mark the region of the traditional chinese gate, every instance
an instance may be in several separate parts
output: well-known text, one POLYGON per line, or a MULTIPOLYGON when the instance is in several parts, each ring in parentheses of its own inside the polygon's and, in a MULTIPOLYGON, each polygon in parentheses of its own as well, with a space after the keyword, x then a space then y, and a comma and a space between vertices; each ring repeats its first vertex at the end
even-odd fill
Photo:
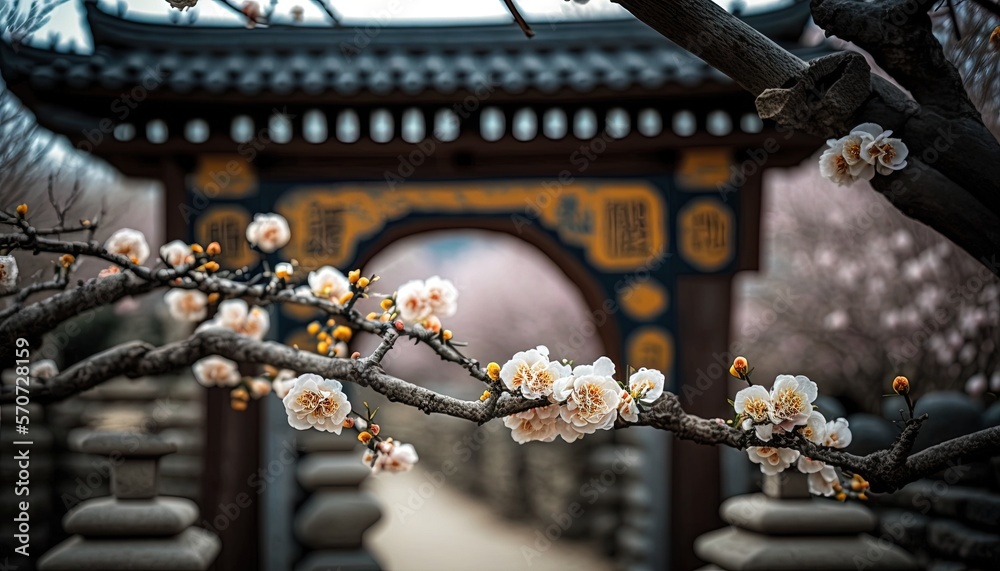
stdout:
MULTIPOLYGON (((103 12, 94 0, 86 0, 87 18, 95 43, 93 54, 64 53, 54 48, 0 45, 3 76, 10 89, 38 115, 39 122, 129 174, 163 180, 167 239, 219 240, 231 267, 253 262, 242 233, 253 212, 278 211, 292 221, 293 241, 283 252, 310 267, 329 264, 345 269, 361 265, 383 246, 404 235, 436 228, 483 228, 517 235, 543 250, 578 284, 595 316, 596 329, 618 366, 655 367, 668 372, 688 411, 705 416, 721 416, 727 400, 721 353, 728 347, 731 282, 734 272, 757 268, 761 170, 800 163, 820 142, 777 130, 756 118, 752 98, 714 70, 634 20, 559 24, 528 41, 513 27, 335 29, 274 25, 262 30, 178 26, 140 22, 103 12)), ((662 508, 650 532, 650 567, 688 569, 697 565, 690 546, 697 535, 719 526, 719 458, 716 449, 672 442, 660 433, 647 439, 654 474, 662 474, 652 496, 662 508)), ((282 451, 247 436, 267 431, 259 406, 235 414, 224 391, 208 391, 206 456, 212 467, 204 476, 203 512, 254 488, 245 478, 282 451)), ((259 506, 220 531, 224 546, 218 568, 263 569, 259 551, 245 547, 249 538, 275 541, 259 506)), ((783 10, 746 20, 805 59, 827 52, 797 44, 808 16, 808 3, 799 2, 783 10)), ((281 313, 278 337, 295 343, 303 316, 281 313)), ((272 519, 295 498, 273 493, 263 505, 272 519)))

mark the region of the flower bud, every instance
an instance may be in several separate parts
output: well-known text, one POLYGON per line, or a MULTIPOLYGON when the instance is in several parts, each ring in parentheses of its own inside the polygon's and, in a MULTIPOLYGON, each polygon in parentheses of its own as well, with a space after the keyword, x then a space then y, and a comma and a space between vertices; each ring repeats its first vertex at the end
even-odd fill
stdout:
POLYGON ((16 211, 20 218, 24 218, 27 214, 29 209, 27 203, 23 203, 16 206, 16 211))
POLYGON ((247 401, 235 399, 231 399, 231 409, 238 411, 244 411, 247 409, 248 405, 247 401))
POLYGON ((842 502, 846 501, 847 497, 847 495, 845 492, 841 491, 841 492, 836 493, 835 498, 840 501, 842 502))
POLYGON ((424 320, 423 325, 427 330, 437 333, 441 331, 442 326, 441 322, 439 318, 433 315, 424 320))
POLYGON ((491 362, 487 365, 486 372, 491 380, 496 381, 500 378, 500 372, 501 368, 499 364, 495 362, 491 362))
POLYGON ((361 443, 366 445, 372 440, 373 436, 372 434, 366 431, 361 431, 358 436, 358 439, 361 443))
POLYGON ((353 298, 354 294, 353 292, 345 292, 339 299, 339 304, 344 305, 348 302, 353 298))
POLYGON ((320 341, 317 345, 317 352, 324 355, 328 354, 329 350, 329 343, 325 341, 320 341))
POLYGON ((350 340, 352 336, 353 332, 348 326, 341 325, 336 327, 333 333, 333 336, 336 340, 346 342, 350 340))
POLYGON ((737 356, 734 360, 730 370, 731 375, 737 378, 743 379, 747 375, 749 368, 748 362, 746 358, 742 356, 737 356))
POLYGON ((366 320, 373 320, 377 319, 378 315, 376 312, 371 312, 366 316, 366 320))
POLYGON ((218 263, 214 261, 209 261, 202 265, 197 271, 204 271, 209 273, 213 273, 219 270, 220 267, 218 263))
POLYGON ((239 387, 231 391, 231 398, 235 400, 240 400, 247 401, 250 399, 250 395, 246 388, 242 387, 239 387))
POLYGON ((452 331, 447 329, 444 329, 442 333, 442 339, 446 341, 452 339, 453 335, 452 331))
POLYGON ((898 376, 893 380, 892 387, 895 393, 904 396, 908 394, 910 390, 909 380, 904 376, 898 376))
POLYGON ((399 331, 403 331, 405 326, 404 327, 404 323, 400 320, 396 320, 394 323, 394 327, 399 331))
POLYGON ((65 254, 60 257, 60 263, 63 268, 69 268, 75 261, 75 257, 69 254, 65 254))
POLYGON ((196 243, 192 243, 190 246, 191 251, 195 253, 202 253, 205 251, 204 250, 201 245, 200 245, 196 243))
POLYGON ((994 49, 1000 49, 1000 24, 994 28, 991 34, 989 40, 994 49))
POLYGON ((351 355, 351 359, 359 359, 361 356, 360 352, 356 351, 351 355))
POLYGON ((311 335, 316 335, 320 331, 321 325, 319 322, 315 321, 310 323, 307 327, 307 332, 311 335))
POLYGON ((344 420, 342 424, 343 428, 353 428, 355 424, 355 421, 353 417, 352 417, 347 416, 344 420))
POLYGON ((294 271, 292 264, 285 262, 276 265, 275 270, 275 275, 279 278, 284 280, 288 280, 292 275, 294 271))
POLYGON ((380 428, 378 424, 377 424, 372 423, 370 427, 370 432, 374 435, 378 435, 380 431, 380 428))
POLYGON ((207 246, 205 251, 209 256, 213 256, 221 254, 221 246, 218 242, 214 241, 207 246))
POLYGON ((213 303, 217 302, 220 298, 221 297, 219 293, 215 292, 213 292, 208 295, 207 299, 208 303, 213 303))
POLYGON ((491 394, 489 390, 485 390, 481 396, 480 397, 479 401, 484 401, 490 398, 491 394))
POLYGON ((380 306, 384 311, 387 311, 393 307, 394 303, 393 299, 391 298, 386 298, 381 301, 380 306))
POLYGON ((349 283, 353 284, 357 283, 360 279, 361 273, 360 269, 356 269, 350 271, 348 275, 349 283))
POLYGON ((370 279, 366 277, 362 277, 358 280, 357 285, 358 287, 363 289, 367 287, 370 283, 370 279))

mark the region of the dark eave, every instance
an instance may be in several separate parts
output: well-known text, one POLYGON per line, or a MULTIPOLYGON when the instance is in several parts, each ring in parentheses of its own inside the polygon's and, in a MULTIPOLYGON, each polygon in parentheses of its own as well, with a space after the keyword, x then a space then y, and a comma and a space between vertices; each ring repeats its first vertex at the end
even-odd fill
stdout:
MULTIPOLYGON (((502 95, 572 98, 605 97, 628 91, 662 96, 666 90, 721 86, 737 91, 731 80, 635 19, 565 23, 540 28, 535 39, 527 40, 515 26, 341 28, 313 26, 275 26, 253 30, 237 27, 184 26, 128 20, 102 11, 93 0, 87 0, 87 18, 96 47, 91 55, 67 54, 40 48, 0 46, 0 67, 6 81, 17 92, 19 83, 37 91, 56 91, 90 97, 119 93, 155 76, 156 88, 152 98, 208 99, 220 96, 280 101, 318 99, 364 100, 394 98, 454 99, 485 90, 502 95)), ((807 60, 826 52, 827 48, 802 48, 796 43, 809 16, 808 2, 798 2, 783 9, 745 19, 807 60)))

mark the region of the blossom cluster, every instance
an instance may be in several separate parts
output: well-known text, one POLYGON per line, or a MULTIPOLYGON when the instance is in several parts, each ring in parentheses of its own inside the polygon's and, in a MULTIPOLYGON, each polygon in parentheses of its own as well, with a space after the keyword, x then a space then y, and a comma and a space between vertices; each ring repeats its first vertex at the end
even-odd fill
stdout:
POLYGON ((550 360, 547 346, 538 347, 517 353, 501 367, 491 364, 486 373, 501 381, 509 392, 518 393, 527 398, 549 401, 550 405, 537 407, 504 418, 505 425, 512 430, 512 438, 519 443, 534 441, 550 442, 559 436, 568 443, 600 430, 612 429, 619 418, 627 422, 636 422, 642 406, 654 403, 663 393, 665 378, 661 372, 651 369, 641 369, 630 376, 626 386, 615 380, 615 364, 607 357, 601 357, 592 364, 573 367, 564 362, 550 360))
POLYGON ((871 180, 876 174, 888 175, 905 167, 908 150, 906 146, 900 139, 890 137, 892 131, 882 129, 879 125, 872 123, 863 123, 852 129, 849 134, 839 139, 831 139, 827 141, 828 149, 823 152, 820 158, 820 173, 826 178, 840 185, 848 185, 858 180, 871 180))
MULTIPOLYGON (((830 422, 812 406, 818 394, 817 384, 804 376, 778 375, 770 391, 759 385, 753 385, 738 391, 733 404, 741 429, 746 432, 753 431, 758 440, 768 443, 774 435, 796 431, 808 441, 818 445, 842 449, 850 444, 852 437, 847 420, 842 418, 830 422)), ((810 491, 815 494, 829 496, 834 494, 840 484, 835 468, 801 455, 798 450, 765 445, 747 447, 748 458, 759 465, 762 472, 769 475, 777 474, 795 464, 798 470, 809 475, 808 479, 810 491)))
POLYGON ((405 322, 419 324, 426 329, 436 332, 440 331, 442 326, 441 319, 453 316, 457 310, 458 290, 451 281, 436 276, 423 280, 411 280, 401 285, 397 290, 394 300, 394 308, 400 318, 405 322))
MULTIPOLYGON (((359 415, 352 417, 352 406, 339 381, 325 378, 315 374, 305 374, 285 380, 275 379, 276 394, 280 397, 287 413, 289 425, 299 430, 315 429, 340 435, 345 427, 359 430, 358 440, 367 447, 361 461, 375 472, 404 472, 412 468, 419 459, 415 448, 410 444, 405 444, 390 438, 380 438, 380 425, 373 423, 377 408, 374 412, 364 403, 368 413, 364 418, 359 415)), ((288 371, 283 371, 279 374, 284 375, 288 371)))

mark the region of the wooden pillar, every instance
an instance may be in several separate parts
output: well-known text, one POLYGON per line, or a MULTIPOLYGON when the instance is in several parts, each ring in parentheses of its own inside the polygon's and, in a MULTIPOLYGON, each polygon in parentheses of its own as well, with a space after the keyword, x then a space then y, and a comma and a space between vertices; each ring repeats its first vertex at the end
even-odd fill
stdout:
MULTIPOLYGON (((708 418, 726 416, 728 363, 724 367, 718 361, 728 359, 732 275, 693 275, 678 277, 677 298, 679 338, 684 341, 679 355, 678 370, 680 378, 679 395, 684 409, 689 413, 708 418)), ((699 535, 724 525, 719 516, 721 475, 719 450, 715 447, 674 439, 672 444, 671 481, 671 560, 668 569, 683 570, 695 569, 703 565, 694 553, 693 542, 699 535)))
POLYGON ((218 535, 222 542, 222 549, 214 568, 221 570, 238 569, 242 571, 254 571, 258 569, 258 508, 261 499, 259 494, 266 487, 268 476, 259 472, 259 433, 260 402, 252 400, 245 411, 234 411, 230 405, 230 391, 226 389, 213 388, 207 389, 206 408, 205 461, 202 483, 201 525, 218 535))
MULTIPOLYGON (((251 401, 246 411, 234 411, 230 405, 230 390, 212 388, 206 390, 204 417, 204 469, 202 473, 200 515, 198 521, 201 526, 215 533, 221 539, 222 549, 214 565, 215 569, 250 571, 258 570, 258 508, 266 479, 259 473, 260 461, 259 437, 261 408, 257 402, 251 401)), ((191 221, 185 220, 182 205, 188 202, 187 178, 194 165, 167 158, 162 163, 161 176, 164 185, 163 208, 165 219, 165 241, 177 239, 188 241, 193 239, 191 221)))

